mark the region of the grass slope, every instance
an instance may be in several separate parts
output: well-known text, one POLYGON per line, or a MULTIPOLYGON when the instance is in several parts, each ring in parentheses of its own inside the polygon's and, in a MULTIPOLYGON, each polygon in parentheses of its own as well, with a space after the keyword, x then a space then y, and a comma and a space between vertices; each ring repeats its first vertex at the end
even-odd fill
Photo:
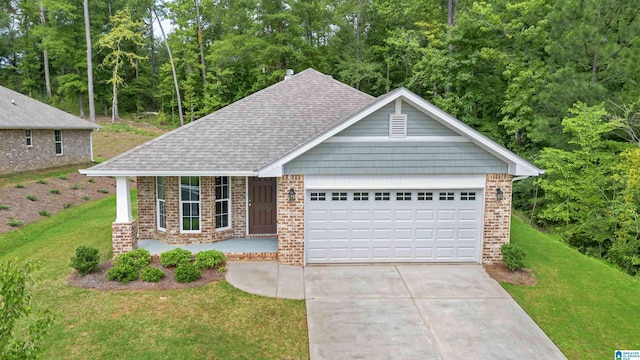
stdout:
POLYGON ((115 198, 110 198, 67 210, 57 215, 26 226, 21 229, 0 236, 0 261, 12 258, 29 258, 41 261, 41 268, 35 275, 38 284, 34 292, 35 309, 51 309, 56 317, 52 331, 46 338, 42 358, 47 359, 204 359, 249 359, 260 358, 301 359, 308 358, 308 345, 305 302, 259 297, 237 290, 224 281, 197 288, 167 291, 135 291, 103 292, 73 288, 67 285, 66 278, 70 273, 69 260, 78 245, 91 245, 99 248, 104 261, 111 257, 110 240, 111 223, 115 215, 115 198))
POLYGON ((570 359, 600 359, 613 358, 615 349, 640 349, 640 281, 610 267, 595 259, 585 256, 548 235, 542 233, 514 218, 512 222, 511 241, 523 247, 528 253, 528 266, 532 268, 538 280, 538 285, 531 287, 515 286, 507 284, 502 284, 513 297, 570 359))

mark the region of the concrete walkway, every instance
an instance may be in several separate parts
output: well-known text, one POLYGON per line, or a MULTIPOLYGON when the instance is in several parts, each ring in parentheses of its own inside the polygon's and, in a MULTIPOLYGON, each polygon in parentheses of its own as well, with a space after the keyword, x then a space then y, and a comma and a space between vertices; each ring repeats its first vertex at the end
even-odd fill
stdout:
POLYGON ((158 255, 164 252, 178 248, 188 250, 195 254, 202 251, 211 250, 218 250, 224 253, 275 253, 278 251, 277 238, 259 238, 255 239, 241 238, 235 238, 208 244, 172 245, 156 240, 139 240, 138 247, 148 250, 151 255, 158 255))
POLYGON ((272 297, 305 298, 306 302, 311 359, 525 359, 566 359, 557 347, 498 283, 489 277, 481 265, 397 265, 313 266, 305 268, 279 265, 274 262, 230 262, 228 266, 227 280, 234 286, 249 292, 272 297))

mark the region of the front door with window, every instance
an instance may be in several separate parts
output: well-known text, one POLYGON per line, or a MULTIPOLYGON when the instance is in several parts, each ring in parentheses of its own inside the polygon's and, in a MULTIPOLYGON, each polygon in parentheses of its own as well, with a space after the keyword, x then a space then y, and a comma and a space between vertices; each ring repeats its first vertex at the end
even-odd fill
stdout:
POLYGON ((249 234, 255 235, 258 234, 277 234, 277 178, 264 178, 250 177, 248 181, 248 186, 249 226, 249 234))

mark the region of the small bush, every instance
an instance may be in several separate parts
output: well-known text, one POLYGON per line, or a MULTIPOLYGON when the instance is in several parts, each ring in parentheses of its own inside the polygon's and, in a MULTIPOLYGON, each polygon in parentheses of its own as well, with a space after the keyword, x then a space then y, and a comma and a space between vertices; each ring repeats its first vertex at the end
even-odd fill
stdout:
POLYGON ((87 181, 90 183, 94 183, 94 179, 93 178, 89 178, 87 181))
POLYGON ((52 194, 60 194, 60 190, 56 189, 51 189, 50 192, 52 194))
POLYGON ((108 190, 104 189, 98 189, 97 192, 105 194, 108 194, 109 193, 108 190))
POLYGON ((86 196, 82 196, 81 199, 85 201, 91 200, 90 199, 90 197, 85 195, 86 196))
POLYGON ((28 200, 32 201, 36 201, 37 197, 36 199, 36 196, 32 195, 27 195, 24 197, 28 200))
POLYGON ((10 206, 5 204, 0 204, 0 210, 9 210, 10 208, 10 206))
POLYGON ((501 252, 503 256, 503 259, 506 264, 512 271, 521 269, 525 267, 525 262, 524 260, 527 254, 525 250, 519 246, 514 244, 505 244, 501 246, 501 252))
POLYGON ((62 175, 58 177, 59 179, 63 180, 67 180, 67 177, 63 175, 62 175))
POLYGON ((224 261, 226 259, 224 255, 221 251, 213 250, 209 250, 207 251, 203 251, 196 254, 196 258, 195 265, 198 269, 202 270, 206 270, 212 268, 216 268, 220 266, 224 261))
POLYGON ((72 207, 73 205, 73 203, 67 202, 65 203, 63 203, 63 209, 68 209, 72 207))
POLYGON ((160 269, 147 266, 141 269, 140 274, 140 279, 146 282, 157 282, 159 281, 167 275, 160 269))
POLYGON ((7 224, 12 227, 18 227, 22 225, 24 223, 15 219, 10 219, 7 224))
POLYGON ((15 187, 16 188, 20 189, 24 188, 24 185, 19 183, 20 184, 16 184, 15 187))
POLYGON ((127 284, 132 281, 138 280, 138 271, 135 267, 128 265, 120 265, 114 267, 110 269, 107 273, 108 280, 122 282, 123 284, 127 284))
POLYGON ((51 215, 50 212, 49 212, 45 210, 39 210, 39 215, 48 217, 49 216, 51 215))
POLYGON ((185 263, 180 265, 176 268, 175 275, 175 281, 182 283, 188 283, 200 279, 202 275, 196 266, 189 263, 185 263))
POLYGON ((43 179, 40 179, 36 181, 36 183, 41 184, 47 184, 47 181, 43 179))
POLYGON ((226 268, 224 267, 220 267, 219 269, 218 267, 218 272, 221 273, 225 272, 226 270, 226 268))
POLYGON ((96 248, 88 246, 80 246, 76 248, 76 253, 75 257, 71 258, 71 264, 70 266, 76 270, 80 276, 86 275, 98 267, 100 255, 99 254, 99 250, 96 248))
POLYGON ((192 255, 190 251, 177 248, 172 250, 165 252, 160 255, 160 261, 163 266, 170 267, 178 266, 182 264, 189 264, 192 259, 192 255))
POLYGON ((72 190, 76 190, 81 189, 81 186, 77 184, 75 184, 70 187, 72 190))
POLYGON ((118 255, 114 262, 115 267, 124 265, 133 267, 137 270, 141 269, 149 264, 151 260, 151 256, 148 250, 139 248, 135 250, 125 253, 118 255))

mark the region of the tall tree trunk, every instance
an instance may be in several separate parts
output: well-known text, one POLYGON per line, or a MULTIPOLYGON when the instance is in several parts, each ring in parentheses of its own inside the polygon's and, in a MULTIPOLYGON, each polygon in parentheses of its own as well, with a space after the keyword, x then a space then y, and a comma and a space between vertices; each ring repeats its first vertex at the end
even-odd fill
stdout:
MULTIPOLYGON (((362 0, 358 0, 358 10, 356 16, 356 62, 359 67, 360 63, 360 54, 361 32, 361 22, 362 4, 362 0)), ((358 80, 356 82, 356 89, 360 90, 359 89, 360 81, 360 76, 358 76, 358 80)))
POLYGON ((84 108, 84 103, 83 96, 82 92, 79 92, 78 95, 79 106, 80 112, 80 117, 83 118, 85 117, 84 108))
POLYGON ((196 16, 197 29, 198 35, 198 39, 200 54, 201 69, 203 85, 206 85, 206 73, 204 53, 203 44, 203 37, 202 32, 200 12, 199 5, 199 0, 195 0, 196 16))
POLYGON ((155 83, 156 67, 156 50, 155 43, 154 30, 153 21, 154 23, 153 15, 153 11, 154 10, 150 9, 150 20, 149 29, 151 44, 151 70, 153 79, 154 87, 155 89, 156 81, 155 83))
POLYGON ((89 9, 88 0, 83 1, 84 12, 84 16, 85 28, 87 65, 88 89, 88 96, 90 116, 90 121, 95 122, 96 120, 94 97, 93 77, 92 64, 92 48, 91 41, 90 28, 89 9))
POLYGON ((178 107, 181 127, 184 125, 184 120, 180 95, 179 88, 175 66, 173 59, 172 54, 167 38, 160 20, 158 16, 157 12, 154 7, 153 11, 158 22, 161 33, 165 42, 168 54, 173 75, 178 107))
MULTIPOLYGON (((114 123, 116 119, 119 119, 118 112, 117 88, 117 73, 119 65, 119 60, 117 60, 115 64, 112 76, 113 85, 112 92, 113 90, 112 111, 112 124, 114 123)), ((117 49, 118 53, 120 53, 120 46, 118 42, 117 49)))
MULTIPOLYGON (((44 62, 45 82, 47 94, 47 97, 51 98, 52 96, 51 84, 50 80, 49 65, 48 51, 46 46, 43 46, 43 58, 44 62)), ((45 10, 43 5, 41 2, 40 7, 40 16, 41 24, 46 24, 45 10)))
MULTIPOLYGON (((454 49, 452 42, 451 44, 452 29, 455 25, 456 12, 456 8, 459 0, 448 0, 447 32, 447 37, 449 44, 448 43, 449 58, 451 59, 454 49)), ((451 90, 450 84, 446 84, 444 89, 445 97, 451 90)), ((446 69, 446 73, 449 74, 450 72, 450 65, 447 65, 446 69)))

